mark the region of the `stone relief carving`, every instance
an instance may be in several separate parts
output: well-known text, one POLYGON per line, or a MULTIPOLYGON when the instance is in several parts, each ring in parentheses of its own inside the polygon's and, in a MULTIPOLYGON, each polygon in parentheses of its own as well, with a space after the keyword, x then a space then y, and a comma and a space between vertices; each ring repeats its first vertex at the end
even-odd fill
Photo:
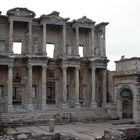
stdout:
POLYGON ((27 17, 31 17, 31 18, 35 17, 36 14, 32 11, 27 9, 28 8, 14 8, 9 10, 8 9, 7 14, 8 16, 12 15, 13 16, 18 16, 27 17))

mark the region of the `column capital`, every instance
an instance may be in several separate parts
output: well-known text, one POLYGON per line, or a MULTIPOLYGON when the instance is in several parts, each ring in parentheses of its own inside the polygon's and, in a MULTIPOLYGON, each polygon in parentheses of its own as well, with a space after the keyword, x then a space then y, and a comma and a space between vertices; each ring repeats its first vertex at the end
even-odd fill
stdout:
POLYGON ((81 68, 78 66, 76 66, 75 69, 78 70, 81 68))
POLYGON ((46 69, 47 67, 47 65, 42 65, 42 69, 46 69))
POLYGON ((34 66, 31 64, 29 64, 27 65, 28 69, 32 68, 34 66))
POLYGON ((66 70, 68 67, 69 66, 61 66, 63 67, 61 68, 66 70))
POLYGON ((8 68, 13 68, 13 64, 8 64, 8 68))

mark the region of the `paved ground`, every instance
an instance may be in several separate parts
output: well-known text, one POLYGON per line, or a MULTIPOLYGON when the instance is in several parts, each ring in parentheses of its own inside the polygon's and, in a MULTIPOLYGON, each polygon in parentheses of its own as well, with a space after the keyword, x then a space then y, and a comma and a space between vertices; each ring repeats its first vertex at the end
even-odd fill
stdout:
MULTIPOLYGON (((98 123, 85 123, 79 122, 71 124, 61 125, 56 125, 55 128, 55 132, 66 133, 71 134, 79 138, 81 139, 79 140, 93 140, 96 138, 94 137, 99 137, 103 135, 105 129, 112 129, 123 128, 127 128, 134 127, 134 125, 128 124, 121 123, 124 121, 126 123, 126 121, 124 120, 122 121, 114 121, 98 123), (121 124, 117 125, 115 125, 119 123, 121 124)), ((31 132, 33 135, 40 134, 47 134, 49 133, 49 129, 48 126, 42 125, 40 126, 33 126, 23 127, 19 127, 15 129, 11 128, 9 128, 8 133, 27 132, 31 132)))

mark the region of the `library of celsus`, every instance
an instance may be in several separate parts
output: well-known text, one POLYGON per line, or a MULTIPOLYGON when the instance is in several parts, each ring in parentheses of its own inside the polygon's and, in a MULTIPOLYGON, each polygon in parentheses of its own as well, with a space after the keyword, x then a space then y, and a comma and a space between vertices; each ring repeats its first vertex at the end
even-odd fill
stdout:
MULTIPOLYGON (((0 96, 1 112, 14 112, 18 109, 25 111, 46 110, 50 107, 56 108, 82 110, 82 108, 87 109, 96 109, 101 108, 107 111, 112 118, 133 117, 136 122, 140 122, 138 118, 139 112, 139 102, 135 96, 139 96, 139 87, 138 82, 133 85, 133 80, 137 79, 138 73, 125 72, 130 69, 125 69, 123 62, 129 61, 124 59, 116 62, 117 69, 113 72, 107 71, 107 64, 109 61, 106 55, 106 37, 105 33, 108 22, 102 22, 97 24, 93 21, 85 16, 75 20, 71 20, 68 18, 64 18, 60 16, 59 12, 55 11, 46 15, 44 14, 37 18, 34 12, 25 8, 14 8, 9 10, 8 10, 6 15, 0 15, 0 96), (124 69, 121 68, 123 64, 124 69)), ((139 62, 139 59, 132 59, 132 63, 139 62)), ((136 70, 135 68, 131 70, 136 70)))

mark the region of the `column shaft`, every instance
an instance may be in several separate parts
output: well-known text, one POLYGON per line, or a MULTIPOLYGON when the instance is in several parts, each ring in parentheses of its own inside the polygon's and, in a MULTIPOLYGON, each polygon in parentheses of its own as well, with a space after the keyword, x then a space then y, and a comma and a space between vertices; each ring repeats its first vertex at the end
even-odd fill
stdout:
POLYGON ((103 72, 103 88, 102 86, 103 90, 103 106, 105 106, 107 102, 106 91, 106 68, 103 72))
POLYGON ((91 28, 91 55, 94 55, 95 46, 94 45, 94 28, 95 27, 91 28))
POLYGON ((63 67, 63 100, 64 104, 67 103, 67 71, 66 73, 67 68, 65 67, 63 67))
POLYGON ((28 25, 29 27, 28 38, 29 36, 28 40, 29 38, 28 47, 28 52, 31 53, 32 49, 32 22, 29 22, 28 25))
POLYGON ((28 67, 28 105, 27 109, 29 110, 33 110, 32 99, 32 65, 29 64, 28 67))
POLYGON ((62 28, 63 32, 63 54, 66 54, 66 25, 63 25, 63 30, 62 28))
POLYGON ((79 56, 79 27, 77 26, 75 27, 76 31, 76 52, 79 56))
POLYGON ((13 52, 13 20, 10 20, 9 31, 9 52, 13 52))
POLYGON ((75 83, 76 81, 75 85, 76 99, 76 103, 79 103, 79 67, 76 67, 75 72, 75 83))
POLYGON ((47 51, 46 44, 46 23, 43 23, 43 53, 47 53, 47 52, 46 49, 47 51))
POLYGON ((48 108, 45 107, 47 107, 46 104, 46 66, 42 66, 42 108, 43 110, 48 108))
POLYGON ((13 88, 12 90, 13 86, 12 88, 13 84, 13 70, 12 72, 13 67, 14 66, 10 65, 8 67, 8 112, 9 112, 13 111, 12 98, 12 94, 13 88))
POLYGON ((96 95, 95 97, 96 93, 96 73, 95 75, 96 68, 92 67, 91 71, 92 75, 91 83, 92 85, 92 97, 91 108, 96 108, 97 107, 96 100, 96 95))
POLYGON ((75 86, 76 100, 76 108, 80 108, 79 99, 79 67, 76 67, 75 72, 75 86))

